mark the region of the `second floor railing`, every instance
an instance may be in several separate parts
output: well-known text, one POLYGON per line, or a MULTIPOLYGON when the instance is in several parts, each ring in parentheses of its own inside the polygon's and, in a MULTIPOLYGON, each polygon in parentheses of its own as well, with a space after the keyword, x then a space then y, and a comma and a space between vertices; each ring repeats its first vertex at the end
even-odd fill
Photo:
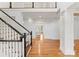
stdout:
POLYGON ((4 4, 4 2, 1 2, 2 6, 4 6, 0 8, 57 8, 57 2, 6 2, 6 4, 5 2, 6 6, 2 5, 4 4), (3 3, 3 4, 2 4, 2 3, 3 3))

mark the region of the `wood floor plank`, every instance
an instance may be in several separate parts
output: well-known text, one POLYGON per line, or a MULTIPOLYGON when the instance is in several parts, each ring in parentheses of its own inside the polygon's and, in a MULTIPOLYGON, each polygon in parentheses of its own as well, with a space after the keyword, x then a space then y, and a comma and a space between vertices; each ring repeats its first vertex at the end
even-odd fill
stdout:
POLYGON ((32 48, 29 54, 29 57, 51 57, 60 56, 64 56, 62 52, 59 50, 60 44, 60 40, 56 40, 46 39, 43 40, 33 39, 32 44, 33 42, 32 48))
POLYGON ((79 56, 79 39, 76 39, 74 42, 75 46, 74 44, 75 55, 78 56, 79 56))
POLYGON ((33 42, 32 48, 30 52, 29 57, 59 57, 57 56, 61 57, 62 56, 69 57, 73 56, 71 57, 79 57, 79 40, 77 38, 74 42, 74 47, 75 55, 66 55, 66 56, 61 52, 59 48, 60 46, 60 40, 56 40, 44 39, 46 40, 33 39, 32 44, 33 42))

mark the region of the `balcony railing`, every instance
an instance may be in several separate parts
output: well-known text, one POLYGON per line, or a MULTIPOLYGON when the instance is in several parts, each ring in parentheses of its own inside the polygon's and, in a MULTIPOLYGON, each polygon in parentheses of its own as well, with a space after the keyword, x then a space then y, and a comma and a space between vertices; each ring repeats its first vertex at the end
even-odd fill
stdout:
POLYGON ((57 2, 11 2, 3 3, 5 2, 0 2, 1 5, 0 8, 57 8, 57 2))

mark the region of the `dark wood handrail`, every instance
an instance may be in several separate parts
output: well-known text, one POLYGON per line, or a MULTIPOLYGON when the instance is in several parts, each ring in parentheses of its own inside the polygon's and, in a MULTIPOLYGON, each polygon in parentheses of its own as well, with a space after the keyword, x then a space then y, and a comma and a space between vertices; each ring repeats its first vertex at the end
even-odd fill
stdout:
POLYGON ((0 42, 23 42, 20 40, 0 40, 0 42))
POLYGON ((5 21, 1 18, 0 19, 0 20, 10 27, 14 30, 21 35, 24 35, 22 34, 17 30, 5 21))
POLYGON ((24 36, 20 36, 20 40, 4 40, 4 38, 0 38, 0 42, 22 42, 22 38, 24 38, 24 36))
POLYGON ((28 32, 30 33, 30 31, 23 26, 18 22, 5 12, 1 9, 0 10, 1 11, 7 16, 14 21, 24 29, 28 32))

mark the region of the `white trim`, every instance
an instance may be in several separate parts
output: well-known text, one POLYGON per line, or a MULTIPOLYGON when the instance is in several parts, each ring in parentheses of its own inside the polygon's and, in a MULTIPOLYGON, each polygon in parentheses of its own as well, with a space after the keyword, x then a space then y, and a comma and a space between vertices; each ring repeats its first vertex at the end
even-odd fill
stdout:
POLYGON ((18 9, 14 8, 12 9, 6 8, 2 10, 9 10, 13 11, 11 10, 15 11, 26 12, 56 12, 60 9, 58 8, 43 8, 45 9, 41 8, 43 9, 39 8, 41 9, 37 8, 24 9, 16 8, 18 9))

